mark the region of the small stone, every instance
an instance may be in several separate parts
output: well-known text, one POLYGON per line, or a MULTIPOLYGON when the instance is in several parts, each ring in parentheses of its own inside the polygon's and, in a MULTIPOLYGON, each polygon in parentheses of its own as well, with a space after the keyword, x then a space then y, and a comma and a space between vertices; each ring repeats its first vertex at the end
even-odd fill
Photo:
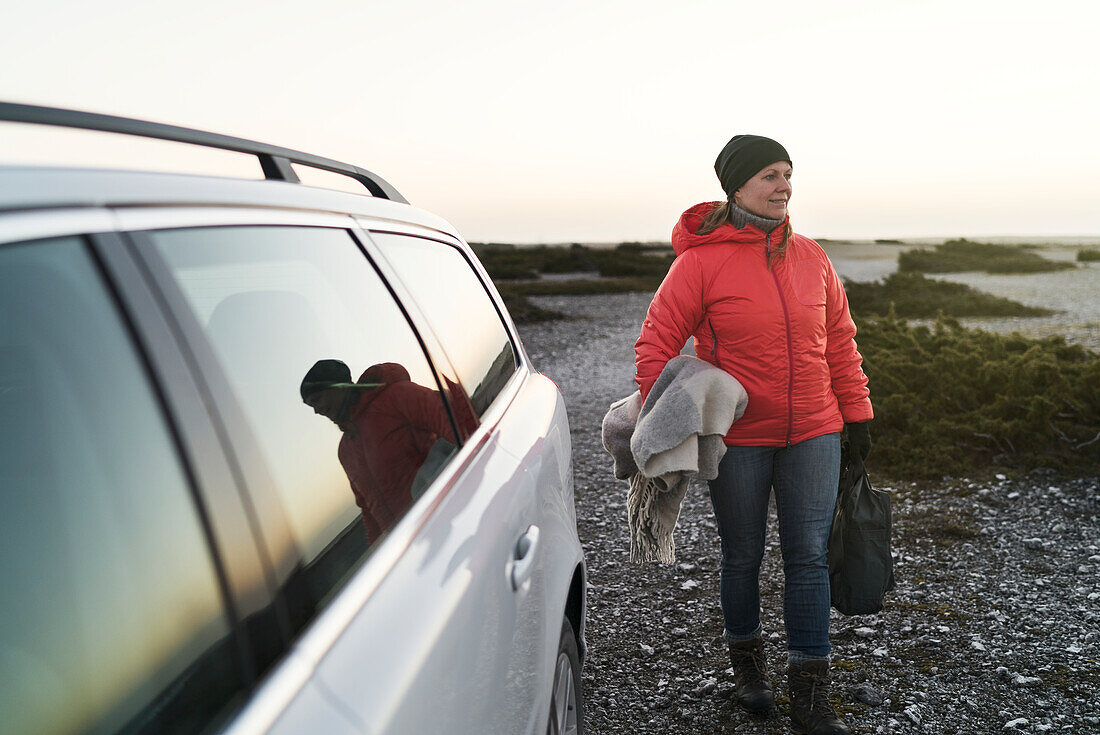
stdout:
POLYGON ((695 588, 699 586, 698 582, 694 580, 687 580, 680 585, 681 590, 690 590, 695 588))
POLYGON ((1040 538, 1028 538, 1023 540, 1023 543, 1026 548, 1030 550, 1041 550, 1043 547, 1043 540, 1040 538))
POLYGON ((703 680, 693 691, 695 695, 699 696, 712 693, 717 689, 717 680, 712 677, 703 680))
POLYGON ((1018 718, 1010 721, 1005 724, 1003 728, 1004 730, 1013 729, 1028 725, 1029 722, 1027 718, 1018 718))
POLYGON ((1073 654, 1077 654, 1081 653, 1083 649, 1076 645, 1071 645, 1066 647, 1065 651, 1073 654))
POLYGON ((1015 491, 1007 494, 1007 499, 1016 499, 1020 497, 1020 493, 1015 491))
POLYGON ((881 647, 873 650, 871 655, 878 657, 885 657, 888 655, 888 651, 885 647, 881 647))
POLYGON ((916 725, 920 726, 922 722, 918 708, 915 704, 904 709, 904 714, 916 725))
POLYGON ((1040 677, 1032 677, 1024 676, 1018 673, 1012 677, 1012 683, 1018 686, 1036 686, 1041 685, 1042 681, 1040 677))
POLYGON ((1058 523, 1053 526, 1051 530, 1055 533, 1062 533, 1066 530, 1066 526, 1062 523, 1058 523))
POLYGON ((1081 574, 1088 574, 1092 572, 1093 568, 1089 565, 1079 565, 1077 568, 1077 572, 1081 574))
POLYGON ((640 650, 647 655, 653 655, 655 651, 653 647, 643 643, 639 644, 640 650))
POLYGON ((1005 480, 1006 476, 1003 474, 998 473, 995 476, 997 480, 1005 480))
POLYGON ((971 649, 978 651, 986 651, 986 648, 980 641, 974 640, 971 643, 971 649))
POLYGON ((868 683, 861 683, 851 689, 851 694, 856 700, 869 706, 876 707, 882 704, 883 698, 881 693, 868 683))
POLYGON ((855 635, 862 638, 869 638, 875 635, 874 629, 869 627, 861 627, 854 630, 855 635))

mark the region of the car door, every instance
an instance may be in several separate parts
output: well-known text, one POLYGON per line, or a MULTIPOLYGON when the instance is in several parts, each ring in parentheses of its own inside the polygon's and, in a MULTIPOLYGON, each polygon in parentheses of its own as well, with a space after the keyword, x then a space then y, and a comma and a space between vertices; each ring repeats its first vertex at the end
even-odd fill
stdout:
MULTIPOLYGON (((531 602, 539 599, 537 537, 517 551, 517 542, 529 532, 531 495, 520 460, 498 448, 498 438, 469 424, 469 409, 453 382, 429 358, 424 340, 348 230, 333 226, 336 217, 308 220, 329 226, 247 225, 150 229, 133 235, 135 246, 161 292, 201 370, 249 495, 289 636, 295 639, 285 658, 365 732, 523 732, 531 729, 538 695, 529 678, 518 677, 515 661, 531 659, 515 646, 541 646, 531 602), (333 370, 347 370, 325 390, 347 392, 347 411, 334 418, 308 403, 318 375, 330 380, 333 370)), ((274 727, 308 718, 301 700, 289 698, 274 727)), ((521 381, 513 362, 503 382, 521 381)))
MULTIPOLYGON (((370 233, 375 253, 393 288, 406 305, 451 390, 461 430, 469 435, 470 457, 424 531, 424 556, 409 559, 434 578, 441 592, 433 609, 377 610, 403 618, 423 616, 425 622, 438 615, 437 643, 432 655, 417 661, 395 663, 409 692, 388 719, 386 732, 542 732, 551 667, 542 630, 546 619, 545 569, 546 547, 537 483, 516 453, 508 450, 500 422, 530 376, 520 370, 517 351, 482 285, 459 250, 443 243, 396 235, 384 244, 385 235, 370 233), (462 350, 447 349, 441 337, 453 323, 460 329, 462 350)), ((354 704, 360 687, 351 680, 339 690, 354 704)), ((416 599, 416 589, 386 597, 416 599)), ((396 574, 392 583, 396 586, 411 575, 396 574)))

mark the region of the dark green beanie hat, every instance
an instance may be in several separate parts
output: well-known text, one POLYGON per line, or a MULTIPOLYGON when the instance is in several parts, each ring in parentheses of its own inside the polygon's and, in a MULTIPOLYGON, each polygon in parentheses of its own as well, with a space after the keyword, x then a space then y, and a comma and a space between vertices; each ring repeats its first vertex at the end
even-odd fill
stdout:
POLYGON ((728 198, 732 199, 734 192, 757 173, 770 164, 780 161, 792 162, 785 148, 774 140, 761 136, 744 134, 734 136, 724 147, 715 161, 715 171, 728 198))
POLYGON ((306 374, 300 386, 300 393, 303 401, 313 393, 346 384, 351 382, 350 369, 344 362, 332 359, 323 359, 315 363, 306 374))

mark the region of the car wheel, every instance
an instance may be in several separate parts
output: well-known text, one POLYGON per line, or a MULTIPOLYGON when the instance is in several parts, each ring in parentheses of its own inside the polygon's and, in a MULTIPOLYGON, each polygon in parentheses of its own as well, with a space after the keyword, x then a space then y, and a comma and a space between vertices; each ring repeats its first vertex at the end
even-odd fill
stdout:
POLYGON ((581 687, 581 665, 575 636, 571 623, 564 617, 553 677, 553 685, 550 716, 547 728, 547 735, 583 735, 583 695, 581 687))

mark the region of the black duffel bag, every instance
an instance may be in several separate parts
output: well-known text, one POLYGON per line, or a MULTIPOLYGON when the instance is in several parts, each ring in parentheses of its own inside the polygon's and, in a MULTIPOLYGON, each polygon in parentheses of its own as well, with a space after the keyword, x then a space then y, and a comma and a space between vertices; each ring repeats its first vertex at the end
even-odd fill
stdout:
POLYGON ((863 461, 857 454, 843 458, 837 501, 828 546, 828 562, 832 608, 845 615, 859 615, 876 613, 882 610, 884 594, 895 587, 890 543, 892 522, 890 497, 888 493, 874 489, 871 485, 863 461))

